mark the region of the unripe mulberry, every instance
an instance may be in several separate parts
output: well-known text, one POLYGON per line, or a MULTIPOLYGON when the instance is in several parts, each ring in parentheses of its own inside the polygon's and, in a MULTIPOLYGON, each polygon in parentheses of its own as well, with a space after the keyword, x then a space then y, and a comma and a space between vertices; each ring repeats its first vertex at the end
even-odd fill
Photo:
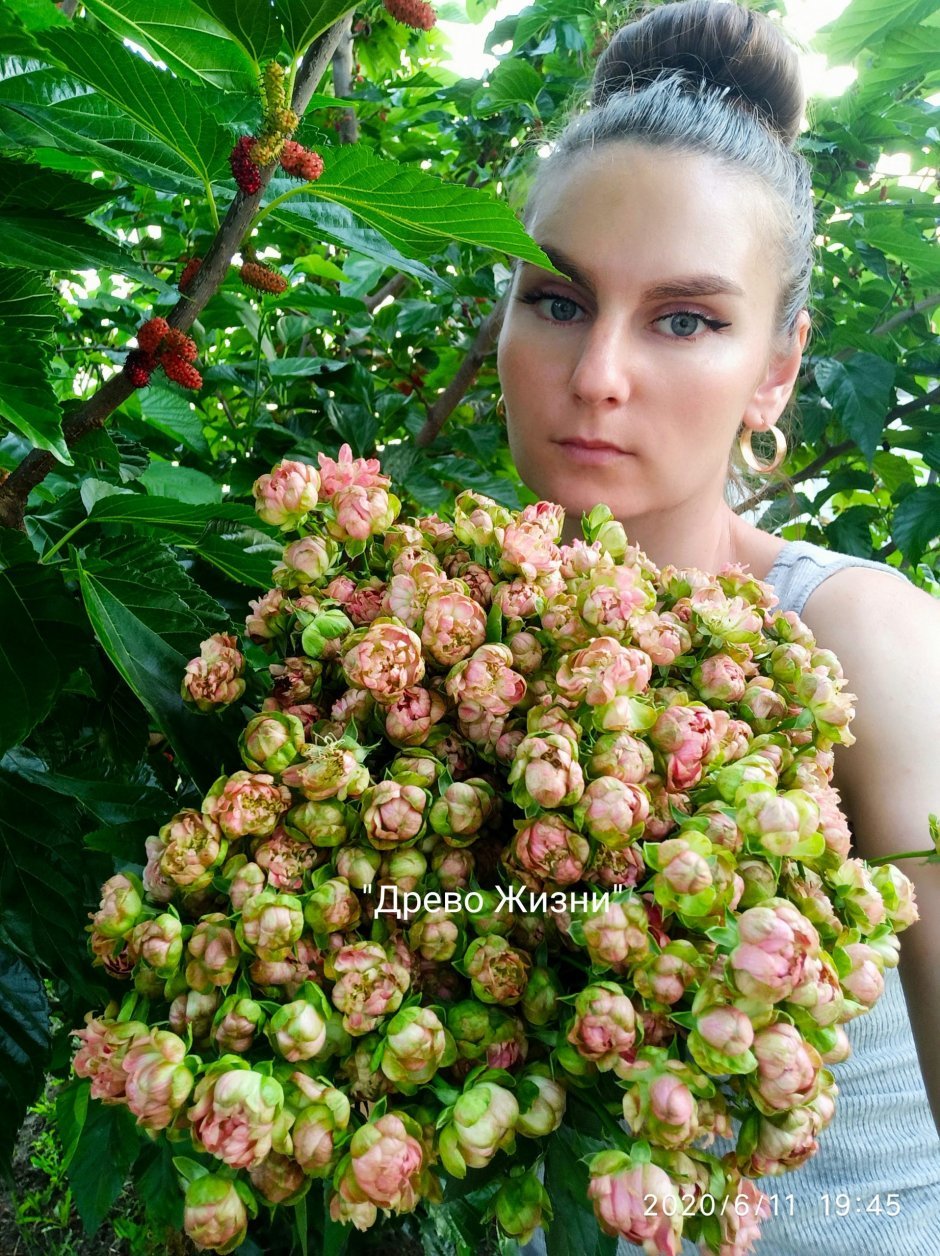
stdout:
POLYGON ((188 260, 185 265, 179 280, 178 287, 180 292, 186 292, 192 283, 199 271, 202 265, 202 258, 195 257, 188 260))
POLYGON ((276 160, 279 156, 284 143, 283 137, 278 132, 267 132, 255 140, 251 150, 251 158, 259 167, 263 167, 276 160))
POLYGON ((286 107, 286 102, 285 67, 276 61, 270 61, 265 68, 263 78, 263 90, 266 108, 264 113, 271 114, 286 107))
POLYGON ((434 26, 436 19, 436 13, 432 5, 425 0, 383 0, 384 7, 392 17, 403 24, 419 30, 429 30, 434 26))
POLYGON ((290 108, 285 107, 281 109, 273 111, 271 115, 271 125, 275 128, 282 134, 288 134, 294 131, 298 127, 300 119, 298 114, 290 108))
POLYGON ((123 371, 135 389, 145 387, 149 384, 151 375, 156 366, 156 362, 152 353, 142 349, 132 349, 125 359, 123 371))
POLYGON ((323 173, 324 165, 323 161, 319 154, 292 140, 287 140, 284 144, 280 159, 280 163, 284 171, 292 177, 309 181, 315 181, 323 173))
POLYGON ((285 291, 288 285, 285 277, 276 271, 256 261, 245 261, 240 270, 240 276, 243 282, 258 291, 275 294, 279 294, 285 291))
POLYGON ((197 356, 197 347, 195 343, 188 335, 176 328, 170 328, 162 342, 160 349, 160 358, 167 354, 177 356, 188 362, 194 362, 197 356))
POLYGON ((247 195, 252 195, 260 190, 262 181, 260 170, 252 158, 252 149, 255 143, 254 136, 242 136, 237 142, 230 154, 229 161, 233 176, 240 190, 247 195))
POLYGON ((160 346, 163 340, 170 330, 168 322, 163 317, 154 317, 142 324, 137 333, 137 339, 139 348, 149 354, 154 354, 160 346))
POLYGON ((197 390, 201 389, 203 381, 199 371, 190 363, 177 354, 168 353, 161 356, 161 365, 168 378, 188 389, 197 390))

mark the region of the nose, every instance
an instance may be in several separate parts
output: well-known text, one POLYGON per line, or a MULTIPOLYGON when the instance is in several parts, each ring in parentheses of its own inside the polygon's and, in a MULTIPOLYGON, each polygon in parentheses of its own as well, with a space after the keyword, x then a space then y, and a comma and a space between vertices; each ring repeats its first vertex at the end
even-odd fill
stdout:
POLYGON ((598 318, 586 328, 581 340, 570 378, 572 394, 586 405, 620 405, 629 397, 633 385, 634 355, 630 348, 628 332, 622 319, 611 318, 605 319, 598 318))

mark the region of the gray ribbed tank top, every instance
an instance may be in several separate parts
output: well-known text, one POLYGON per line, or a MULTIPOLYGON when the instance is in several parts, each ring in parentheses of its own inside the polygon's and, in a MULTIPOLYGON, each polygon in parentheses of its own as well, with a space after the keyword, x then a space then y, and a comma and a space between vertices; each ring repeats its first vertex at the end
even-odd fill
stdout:
MULTIPOLYGON (((884 994, 872 1010, 845 1025, 853 1050, 848 1060, 832 1068, 839 1089, 835 1120, 819 1137, 819 1153, 797 1171, 760 1181, 767 1196, 776 1196, 776 1214, 764 1222, 754 1256, 940 1256, 940 1143, 927 1098, 898 970, 886 971, 884 994)), ((809 542, 787 542, 764 579, 773 586, 781 608, 801 614, 811 593, 832 573, 850 566, 874 567, 906 580, 904 574, 886 564, 826 550, 809 542)), ((544 1233, 540 1232, 520 1250, 527 1256, 546 1256, 544 1233)), ((616 1256, 632 1256, 641 1249, 621 1239, 616 1256)), ((733 1145, 717 1139, 710 1150, 719 1155, 733 1145)), ((695 1256, 698 1247, 687 1241, 682 1244, 682 1256, 695 1256)))

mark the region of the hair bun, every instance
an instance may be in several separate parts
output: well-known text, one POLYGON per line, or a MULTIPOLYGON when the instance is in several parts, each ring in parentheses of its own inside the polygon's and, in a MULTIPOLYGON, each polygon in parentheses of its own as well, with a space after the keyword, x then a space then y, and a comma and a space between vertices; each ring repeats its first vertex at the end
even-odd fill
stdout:
POLYGON ((796 49, 779 28, 763 15, 726 0, 678 0, 674 3, 664 3, 619 29, 597 61, 592 87, 591 104, 600 105, 620 91, 632 91, 668 73, 680 71, 730 90, 731 97, 756 110, 766 126, 790 147, 798 134, 806 100, 796 49))

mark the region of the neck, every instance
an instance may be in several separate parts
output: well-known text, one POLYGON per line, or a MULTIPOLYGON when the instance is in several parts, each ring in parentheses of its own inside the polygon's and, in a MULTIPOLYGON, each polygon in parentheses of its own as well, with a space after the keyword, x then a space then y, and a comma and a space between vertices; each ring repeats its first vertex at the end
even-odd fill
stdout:
MULTIPOLYGON (((744 522, 724 501, 703 503, 688 501, 663 511, 621 519, 629 542, 636 545, 659 567, 671 564, 680 568, 693 567, 712 574, 728 563, 742 563, 750 565, 760 561, 760 555, 755 554, 753 535, 761 536, 759 530, 744 522)), ((581 534, 579 518, 566 519, 564 540, 568 541, 581 534)))

